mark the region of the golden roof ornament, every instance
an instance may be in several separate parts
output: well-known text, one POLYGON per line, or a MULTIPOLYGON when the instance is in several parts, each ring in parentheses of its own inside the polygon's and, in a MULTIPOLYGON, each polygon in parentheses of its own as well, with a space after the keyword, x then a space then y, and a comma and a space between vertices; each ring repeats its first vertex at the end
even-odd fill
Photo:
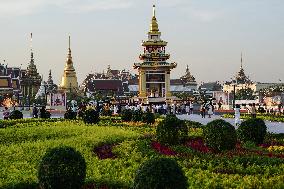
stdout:
POLYGON ((153 5, 153 14, 151 23, 150 28, 150 33, 159 33, 159 29, 156 17, 156 14, 155 5, 153 5))

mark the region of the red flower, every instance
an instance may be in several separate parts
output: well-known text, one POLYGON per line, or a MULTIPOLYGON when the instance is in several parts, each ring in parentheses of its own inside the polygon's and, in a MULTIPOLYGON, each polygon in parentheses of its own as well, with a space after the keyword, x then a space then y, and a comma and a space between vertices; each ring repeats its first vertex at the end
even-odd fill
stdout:
POLYGON ((155 141, 154 140, 151 144, 151 147, 156 151, 160 153, 168 156, 172 156, 177 154, 177 153, 168 147, 159 143, 155 141))

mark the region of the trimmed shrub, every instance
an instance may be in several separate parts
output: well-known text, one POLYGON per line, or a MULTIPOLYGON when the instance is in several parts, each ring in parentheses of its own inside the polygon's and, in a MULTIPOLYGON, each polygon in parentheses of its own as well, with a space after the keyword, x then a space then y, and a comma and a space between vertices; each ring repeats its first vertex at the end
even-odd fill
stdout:
POLYGON ((132 110, 128 109, 126 109, 121 112, 121 117, 122 121, 124 121, 128 122, 132 120, 132 110))
POLYGON ((250 141, 256 143, 254 144, 259 144, 263 143, 265 136, 267 132, 267 128, 264 121, 262 119, 258 118, 251 118, 253 119, 244 120, 246 121, 242 122, 237 130, 238 136, 241 141, 244 142, 250 141))
POLYGON ((141 110, 136 110, 132 112, 132 121, 137 122, 142 121, 142 116, 143 114, 141 110))
POLYGON ((138 170, 137 169, 136 175, 134 180, 134 184, 133 188, 136 189, 186 189, 188 186, 187 179, 184 174, 183 170, 180 167, 175 160, 170 159, 166 158, 160 158, 158 159, 151 159, 142 164, 138 170))
POLYGON ((9 118, 10 119, 23 119, 23 113, 21 111, 17 110, 14 110, 10 113, 9 118))
POLYGON ((152 113, 148 111, 142 115, 142 122, 149 124, 154 124, 155 122, 155 115, 152 113))
POLYGON ((156 132, 157 136, 157 140, 162 144, 166 144, 171 145, 178 144, 184 142, 185 138, 186 140, 188 136, 188 129, 184 121, 179 119, 174 115, 167 115, 165 119, 158 124, 156 132))
POLYGON ((39 166, 38 173, 38 177, 39 183, 41 188, 48 189, 80 189, 84 182, 86 175, 86 164, 85 160, 79 152, 72 148, 63 146, 48 150, 42 159, 39 166))
POLYGON ((84 112, 83 121, 87 124, 94 124, 98 123, 100 119, 99 116, 99 112, 93 109, 88 109, 84 112))
POLYGON ((77 113, 71 110, 67 110, 64 115, 64 119, 67 119, 72 120, 76 119, 77 113))
POLYGON ((230 150, 235 148, 237 141, 237 136, 235 128, 229 123, 221 119, 220 119, 209 122, 206 126, 203 127, 203 133, 205 142, 207 146, 218 152, 221 151, 226 150, 230 150))

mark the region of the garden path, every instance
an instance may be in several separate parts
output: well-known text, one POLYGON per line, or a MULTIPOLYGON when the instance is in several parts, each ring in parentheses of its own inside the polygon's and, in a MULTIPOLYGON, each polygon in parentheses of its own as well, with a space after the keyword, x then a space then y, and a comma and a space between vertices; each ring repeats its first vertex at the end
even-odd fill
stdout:
MULTIPOLYGON (((234 125, 234 119, 222 118, 221 116, 217 115, 210 116, 212 117, 210 118, 209 119, 207 114, 206 117, 207 118, 202 118, 201 115, 196 114, 193 114, 189 115, 177 115, 178 118, 184 120, 189 120, 199 122, 203 124, 207 124, 207 123, 216 119, 223 119, 227 121, 233 125, 234 125)), ((265 121, 265 124, 266 122, 268 132, 277 133, 284 133, 284 123, 280 122, 275 122, 265 121)))

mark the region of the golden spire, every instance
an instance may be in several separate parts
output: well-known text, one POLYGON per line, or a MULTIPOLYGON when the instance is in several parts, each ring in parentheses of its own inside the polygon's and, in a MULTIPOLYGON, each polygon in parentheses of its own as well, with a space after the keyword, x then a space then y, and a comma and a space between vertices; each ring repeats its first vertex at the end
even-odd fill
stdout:
POLYGON ((68 52, 66 64, 65 69, 72 70, 74 70, 72 58, 71 51, 71 38, 69 34, 68 43, 68 52))
POLYGON ((159 31, 158 25, 156 17, 156 12, 155 5, 153 5, 153 14, 151 23, 150 28, 150 33, 158 33, 159 31))
POLYGON ((68 52, 68 57, 71 57, 72 59, 71 54, 71 38, 69 34, 69 39, 68 52))

